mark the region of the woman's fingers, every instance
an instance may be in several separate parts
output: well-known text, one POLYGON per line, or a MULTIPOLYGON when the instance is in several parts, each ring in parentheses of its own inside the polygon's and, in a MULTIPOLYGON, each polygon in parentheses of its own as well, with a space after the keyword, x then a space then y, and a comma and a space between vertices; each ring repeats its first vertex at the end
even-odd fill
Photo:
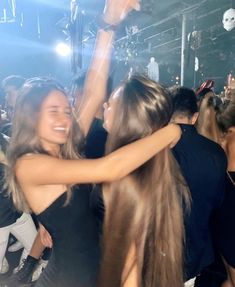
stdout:
POLYGON ((44 246, 47 247, 52 248, 53 242, 51 237, 48 231, 46 230, 44 226, 40 224, 39 230, 40 236, 41 241, 44 246))
POLYGON ((140 10, 140 1, 138 0, 107 0, 106 3, 106 5, 104 11, 104 18, 108 23, 117 25, 118 24, 125 18, 130 11, 135 10, 140 10))

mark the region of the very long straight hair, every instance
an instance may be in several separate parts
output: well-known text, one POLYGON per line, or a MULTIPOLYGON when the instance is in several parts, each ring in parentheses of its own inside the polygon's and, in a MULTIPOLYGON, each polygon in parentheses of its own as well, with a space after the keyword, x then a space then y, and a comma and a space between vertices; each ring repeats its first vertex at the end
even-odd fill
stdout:
MULTIPOLYGON (((119 181, 106 185, 108 199, 106 203, 106 209, 103 239, 103 258, 99 281, 100 286, 104 287, 108 286, 119 287, 123 285, 131 268, 124 275, 125 264, 130 248, 134 245, 136 249, 136 257, 133 263, 137 263, 138 287, 183 287, 183 245, 184 235, 182 202, 189 206, 190 201, 187 187, 169 148, 166 148, 129 176, 119 181)), ((109 135, 107 145, 107 154, 124 145, 150 134, 168 124, 172 114, 172 106, 171 101, 165 89, 160 85, 142 76, 133 76, 123 86, 117 105, 114 122, 109 135)))

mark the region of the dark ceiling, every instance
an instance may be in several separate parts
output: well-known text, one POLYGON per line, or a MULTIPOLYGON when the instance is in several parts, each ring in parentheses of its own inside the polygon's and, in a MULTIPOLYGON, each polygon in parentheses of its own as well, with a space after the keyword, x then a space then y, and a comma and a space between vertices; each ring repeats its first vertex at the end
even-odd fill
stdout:
MULTIPOLYGON (((154 56, 168 74, 180 74, 182 29, 182 24, 183 14, 186 18, 186 41, 185 52, 186 78, 186 84, 191 86, 197 84, 206 78, 211 78, 216 79, 220 88, 223 86, 227 75, 230 71, 235 72, 235 29, 229 32, 224 29, 222 22, 224 12, 232 6, 232 0, 201 0, 195 1, 191 0, 177 1, 170 0, 166 1, 156 0, 158 1, 144 1, 144 12, 141 13, 134 23, 139 27, 139 34, 132 36, 137 38, 137 42, 140 48, 138 54, 138 59, 143 58, 144 64, 146 61, 146 57, 154 56), (195 55, 199 60, 199 71, 194 74, 194 69, 195 55)), ((129 41, 127 37, 123 37, 119 44, 129 41)))
MULTIPOLYGON (((198 57, 200 66, 196 76, 196 81, 199 82, 204 78, 213 77, 222 83, 230 71, 235 71, 234 65, 235 61, 235 29, 229 32, 224 29, 222 23, 223 13, 228 9, 232 7, 233 0, 142 0, 142 12, 132 13, 119 30, 115 46, 115 53, 116 61, 128 66, 136 66, 140 65, 142 69, 146 67, 148 60, 151 56, 155 56, 160 65, 160 70, 166 76, 179 75, 180 69, 181 46, 182 32, 182 23, 183 15, 186 15, 186 48, 185 52, 186 68, 190 71, 186 74, 195 80, 195 76, 193 72, 195 55, 198 57), (134 25, 137 29, 133 30, 134 25)), ((12 57, 11 47, 14 51, 19 50, 21 55, 28 53, 32 53, 32 47, 35 45, 39 49, 47 51, 48 45, 52 42, 54 38, 61 34, 62 27, 69 18, 69 14, 70 0, 57 0, 52 1, 44 0, 16 0, 18 16, 17 23, 4 23, 0 24, 0 34, 3 33, 2 44, 5 49, 5 53, 10 52, 12 57), (40 38, 38 34, 38 17, 40 21, 40 38), (20 14, 22 13, 24 18, 20 25, 20 14), (9 45, 9 40, 13 40, 13 44, 9 45), (14 49, 18 45, 23 49, 14 49), (30 43, 33 45, 29 48, 30 43)), ((92 42, 91 24, 97 14, 101 13, 104 2, 103 0, 78 0, 81 9, 85 11, 84 24, 84 37, 89 36, 92 42)), ((10 1, 0 0, 0 18, 3 7, 10 1)), ((0 56, 6 56, 1 48, 0 56)), ((89 45, 89 41, 86 41, 85 48, 89 45)), ((34 55, 33 61, 37 62, 34 55)))

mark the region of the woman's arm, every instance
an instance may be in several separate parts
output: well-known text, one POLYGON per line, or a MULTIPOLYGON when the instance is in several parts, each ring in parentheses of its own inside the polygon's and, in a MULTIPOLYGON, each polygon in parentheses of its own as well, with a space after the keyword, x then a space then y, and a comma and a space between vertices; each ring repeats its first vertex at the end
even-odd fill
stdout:
POLYGON ((44 155, 31 155, 25 156, 18 160, 16 166, 16 174, 20 183, 30 185, 41 185, 62 184, 66 185, 80 183, 92 183, 109 182, 117 180, 125 176, 148 160, 161 150, 175 142, 180 138, 181 130, 177 125, 169 124, 169 125, 159 130, 151 135, 123 147, 102 158, 93 160, 66 160, 44 155))
POLYGON ((114 36, 114 31, 109 31, 99 30, 97 37, 95 50, 92 62, 87 76, 83 93, 82 99, 80 103, 76 102, 75 107, 75 113, 77 116, 77 120, 81 128, 84 135, 86 136, 88 132, 94 117, 96 113, 102 104, 104 100, 106 93, 106 85, 108 76, 109 66, 111 54, 111 49, 114 36))
MULTIPOLYGON (((115 34, 113 30, 106 31, 101 29, 98 32, 95 46, 94 53, 85 83, 83 95, 82 102, 75 104, 75 108, 77 116, 77 120, 85 136, 86 136, 89 130, 91 124, 96 113, 102 104, 104 100, 106 94, 107 88, 107 82, 112 48, 112 44, 115 34)), ((103 17, 104 21, 112 25, 118 25, 122 21, 129 11, 139 8, 138 0, 106 0, 106 4, 103 17)))

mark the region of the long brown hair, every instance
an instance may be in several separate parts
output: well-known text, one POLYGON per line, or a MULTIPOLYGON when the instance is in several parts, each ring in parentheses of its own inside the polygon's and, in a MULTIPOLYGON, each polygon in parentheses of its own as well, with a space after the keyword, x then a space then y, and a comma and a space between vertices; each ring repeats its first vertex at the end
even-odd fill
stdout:
POLYGON ((234 101, 230 101, 228 105, 222 109, 221 110, 221 111, 217 113, 216 118, 219 129, 220 128, 221 132, 223 135, 222 139, 221 144, 225 151, 228 159, 228 169, 230 170, 234 170, 235 156, 235 148, 234 150, 235 137, 231 136, 230 130, 231 128, 235 128, 235 103, 234 101))
POLYGON ((197 129, 198 132, 202 135, 218 143, 220 143, 221 138, 221 134, 219 130, 218 126, 216 122, 216 114, 219 109, 219 98, 212 93, 214 92, 208 92, 203 98, 200 103, 199 110, 199 114, 196 125, 197 129))
POLYGON ((220 110, 216 115, 216 119, 218 126, 221 131, 221 132, 226 133, 231 127, 235 127, 235 102, 231 101, 230 101, 228 105, 223 109, 220 110))
MULTIPOLYGON (((136 249, 136 260, 138 271, 138 287, 163 287, 170 286, 183 287, 183 243, 184 235, 182 202, 189 206, 190 201, 187 187, 169 148, 166 148, 127 177, 117 182, 105 185, 105 189, 111 190, 108 194, 108 200, 106 208, 103 239, 103 256, 99 281, 100 286, 121 287, 126 278, 122 277, 128 253, 134 242, 136 249)), ((115 119, 110 132, 106 148, 108 154, 120 147, 150 134, 164 126, 169 122, 172 114, 172 105, 167 91, 160 85, 142 76, 133 76, 123 85, 122 94, 118 100, 115 119)))
MULTIPOLYGON (((41 145, 36 133, 39 114, 43 102, 52 91, 59 90, 66 96, 66 94, 64 90, 58 83, 51 79, 34 78, 27 81, 23 86, 17 99, 16 105, 14 113, 12 135, 7 155, 6 180, 9 192, 12 194, 13 201, 17 209, 21 211, 29 211, 30 209, 26 199, 18 183, 15 173, 15 164, 20 157, 26 154, 34 153, 49 154, 41 145)), ((73 117, 72 123, 73 122, 68 138, 67 142, 61 146, 60 153, 60 157, 68 159, 73 159, 80 158, 77 149, 81 144, 83 138, 80 130, 73 117)), ((71 196, 71 191, 68 186, 68 191, 67 202, 71 196)))

